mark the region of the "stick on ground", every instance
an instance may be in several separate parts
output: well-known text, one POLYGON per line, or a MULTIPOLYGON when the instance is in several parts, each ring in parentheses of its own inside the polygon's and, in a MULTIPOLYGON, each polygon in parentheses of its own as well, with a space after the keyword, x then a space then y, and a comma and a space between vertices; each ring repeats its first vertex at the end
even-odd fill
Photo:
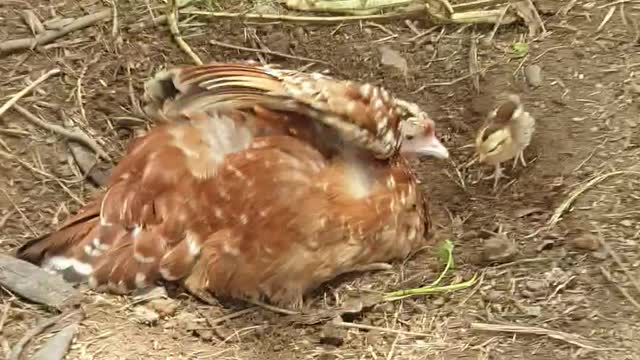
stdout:
POLYGON ((0 254, 0 284, 14 293, 23 297, 33 302, 46 305, 53 308, 60 309, 76 304, 80 298, 80 292, 74 288, 60 277, 49 273, 35 265, 8 255, 0 254))
POLYGON ((322 60, 304 57, 286 54, 281 52, 259 49, 251 48, 229 44, 221 42, 214 40, 210 40, 210 44, 218 46, 237 50, 250 52, 259 53, 298 60, 311 62, 323 64, 329 66, 334 66, 330 63, 322 60))
POLYGON ((604 348, 596 347, 587 343, 587 341, 578 335, 554 330, 537 327, 533 327, 514 325, 491 324, 487 323, 472 323, 470 329, 493 332, 504 332, 525 334, 542 335, 563 341, 577 346, 583 348, 596 351, 619 350, 625 350, 620 348, 604 348))
POLYGON ((54 336, 47 341, 29 360, 62 360, 66 356, 74 336, 78 329, 78 324, 74 323, 65 327, 54 336))
POLYGON ((60 315, 52 317, 43 321, 35 327, 25 333, 23 337, 14 345, 8 358, 8 360, 19 360, 23 351, 25 346, 36 336, 43 332, 48 328, 68 317, 77 315, 82 313, 79 311, 72 311, 72 312, 60 314, 60 315))
POLYGON ((599 175, 594 177, 588 181, 582 184, 577 188, 571 192, 566 200, 561 203, 559 207, 555 209, 553 216, 549 220, 547 224, 550 227, 555 225, 561 218, 565 211, 567 211, 576 199, 583 193, 593 186, 599 183, 612 176, 619 175, 640 175, 640 172, 636 171, 623 170, 621 171, 615 171, 599 175))
POLYGON ((12 96, 0 109, 0 117, 9 109, 14 105, 15 105, 17 101, 40 84, 45 81, 50 77, 56 74, 60 73, 60 69, 53 69, 38 78, 29 85, 22 90, 12 96))
POLYGON ((51 131, 68 139, 82 144, 88 147, 101 157, 106 160, 110 161, 111 159, 109 155, 91 138, 86 134, 78 130, 74 130, 72 131, 57 125, 49 123, 41 119, 26 109, 18 105, 14 105, 15 110, 22 114, 27 119, 34 124, 47 130, 51 131))
POLYGON ((69 33, 75 31, 85 28, 103 20, 109 19, 112 14, 112 9, 108 9, 78 18, 69 24, 58 30, 52 31, 47 31, 38 35, 34 39, 33 37, 20 39, 10 40, 0 43, 0 55, 4 55, 16 51, 29 49, 35 46, 39 46, 48 44, 59 38, 64 36, 69 33))
POLYGON ((198 56, 183 39, 180 33, 178 25, 178 0, 169 0, 167 19, 171 33, 178 46, 182 50, 193 60, 195 64, 199 65, 203 64, 202 60, 198 56))

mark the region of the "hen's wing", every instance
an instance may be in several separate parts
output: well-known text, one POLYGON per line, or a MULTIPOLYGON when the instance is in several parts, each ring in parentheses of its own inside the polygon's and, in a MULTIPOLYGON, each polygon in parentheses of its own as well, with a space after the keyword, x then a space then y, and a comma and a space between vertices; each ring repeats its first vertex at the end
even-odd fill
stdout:
POLYGON ((303 73, 298 71, 251 65, 222 63, 179 67, 160 72, 145 84, 145 98, 149 102, 148 111, 161 120, 173 119, 175 114, 186 108, 196 108, 201 109, 230 106, 241 109, 258 111, 262 110, 287 115, 295 114, 303 116, 293 117, 298 121, 317 121, 336 131, 349 142, 362 146, 382 158, 387 158, 396 152, 400 144, 399 122, 406 111, 385 89, 368 84, 339 80, 317 73, 303 73))
POLYGON ((213 177, 227 154, 246 148, 252 140, 251 132, 238 124, 238 113, 210 115, 195 113, 187 116, 193 118, 192 124, 188 122, 155 128, 146 135, 134 142, 112 173, 106 192, 64 223, 59 230, 28 242, 18 249, 17 257, 36 263, 42 263, 44 267, 70 276, 71 281, 92 275, 94 286, 107 281, 113 291, 125 291, 129 288, 147 285, 163 271, 168 279, 178 278, 188 273, 202 239, 192 232, 192 226, 203 216, 197 194, 198 185, 213 177))

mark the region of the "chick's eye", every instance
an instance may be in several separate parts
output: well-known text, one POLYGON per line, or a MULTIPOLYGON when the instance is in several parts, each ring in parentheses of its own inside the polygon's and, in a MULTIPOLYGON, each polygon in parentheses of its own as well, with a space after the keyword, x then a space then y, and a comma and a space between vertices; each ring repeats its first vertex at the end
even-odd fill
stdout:
POLYGON ((406 135, 405 138, 407 140, 412 140, 414 137, 414 135, 406 135))

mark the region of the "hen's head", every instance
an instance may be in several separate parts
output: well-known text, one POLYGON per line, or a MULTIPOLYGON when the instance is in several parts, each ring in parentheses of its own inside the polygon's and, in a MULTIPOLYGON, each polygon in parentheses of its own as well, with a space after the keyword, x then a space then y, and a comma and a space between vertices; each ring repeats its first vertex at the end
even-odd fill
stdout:
POLYGON ((422 155, 431 156, 441 159, 447 159, 449 155, 448 151, 435 134, 435 122, 423 111, 415 104, 410 103, 400 100, 396 100, 397 106, 401 107, 409 114, 400 125, 401 144, 400 149, 400 153, 406 156, 418 156, 422 155))

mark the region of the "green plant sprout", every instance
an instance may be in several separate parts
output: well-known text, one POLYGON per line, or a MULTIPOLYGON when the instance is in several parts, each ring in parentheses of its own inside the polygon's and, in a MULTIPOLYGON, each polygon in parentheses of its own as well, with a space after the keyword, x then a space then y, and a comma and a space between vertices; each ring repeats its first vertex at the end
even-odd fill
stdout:
POLYGON ((394 301, 413 296, 447 292, 460 290, 468 288, 474 284, 476 280, 476 273, 470 280, 460 283, 442 286, 438 286, 445 276, 454 266, 453 250, 454 246, 450 240, 445 240, 438 248, 438 254, 443 262, 445 263, 445 267, 437 279, 427 286, 418 288, 401 290, 385 293, 383 295, 384 301, 394 301))
POLYGON ((528 52, 529 48, 527 43, 521 42, 516 42, 512 44, 512 49, 514 54, 519 58, 523 57, 528 54, 528 52))

